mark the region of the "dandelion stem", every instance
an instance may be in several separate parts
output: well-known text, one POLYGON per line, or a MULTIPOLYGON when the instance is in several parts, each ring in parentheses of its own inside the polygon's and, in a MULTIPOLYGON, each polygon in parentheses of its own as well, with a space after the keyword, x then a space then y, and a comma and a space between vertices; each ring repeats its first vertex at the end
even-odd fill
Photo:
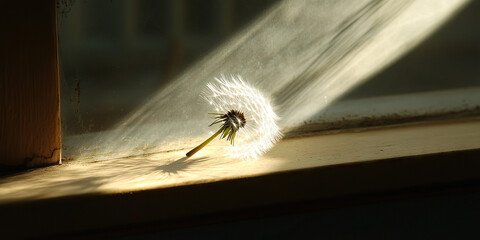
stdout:
POLYGON ((222 133, 223 128, 220 128, 218 131, 209 138, 199 145, 190 151, 186 154, 187 157, 191 157, 193 155, 204 147, 214 139, 221 133, 222 133))

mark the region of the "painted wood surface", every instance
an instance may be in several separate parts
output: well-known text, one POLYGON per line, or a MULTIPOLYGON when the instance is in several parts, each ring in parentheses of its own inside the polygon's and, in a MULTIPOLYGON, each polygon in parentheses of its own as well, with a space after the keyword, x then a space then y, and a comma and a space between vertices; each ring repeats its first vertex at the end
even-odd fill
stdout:
MULTIPOLYGON (((191 158, 184 157, 188 149, 106 160, 84 159, 65 161, 62 165, 33 170, 0 179, 0 203, 61 197, 83 194, 113 194, 156 189, 162 189, 188 185, 215 182, 232 179, 239 179, 304 169, 332 167, 348 164, 355 164, 401 158, 480 149, 480 122, 476 117, 468 121, 433 123, 423 123, 364 129, 348 132, 307 136, 285 139, 281 141, 263 157, 253 160, 232 159, 220 155, 224 146, 213 144, 206 147, 191 158)), ((439 176, 447 182, 450 175, 439 176)), ((431 172, 427 172, 423 178, 429 179, 431 172)), ((382 179, 370 187, 383 184, 382 179)), ((473 169, 480 178, 480 169, 473 169)), ((412 164, 411 161, 405 161, 406 167, 412 164)), ((327 186, 335 183, 317 183, 327 186)), ((344 176, 347 181, 351 176, 344 176)), ((367 175, 377 173, 363 173, 367 175)))
POLYGON ((369 196, 374 199, 388 192, 414 192, 424 188, 460 185, 480 180, 480 120, 476 119, 432 122, 364 129, 346 132, 306 136, 281 140, 267 155, 255 160, 237 160, 218 156, 220 145, 208 146, 191 159, 183 156, 190 149, 109 160, 74 160, 58 165, 5 175, 0 180, 0 225, 4 227, 4 235, 20 238, 76 233, 101 229, 122 229, 126 226, 140 226, 149 222, 161 226, 177 221, 192 219, 217 213, 255 209, 259 210, 265 207, 316 201, 327 207, 339 201, 346 203, 359 200, 356 196, 369 196), (26 225, 30 231, 24 231, 26 225))

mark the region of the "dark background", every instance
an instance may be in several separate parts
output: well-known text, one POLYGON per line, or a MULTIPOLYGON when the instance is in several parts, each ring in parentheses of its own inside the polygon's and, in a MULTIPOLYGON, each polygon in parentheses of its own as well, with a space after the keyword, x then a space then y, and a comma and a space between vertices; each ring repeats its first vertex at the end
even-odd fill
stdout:
MULTIPOLYGON (((62 122, 62 132, 67 135, 107 130, 152 96, 155 92, 203 57, 237 33, 279 1, 275 0, 256 1, 252 0, 165 0, 161 1, 151 0, 127 1, 129 0, 71 1, 64 0, 59 3, 59 41, 61 70, 62 122)), ((412 51, 395 63, 348 93, 340 100, 399 94, 480 86, 480 1, 473 1, 436 32, 412 51)))

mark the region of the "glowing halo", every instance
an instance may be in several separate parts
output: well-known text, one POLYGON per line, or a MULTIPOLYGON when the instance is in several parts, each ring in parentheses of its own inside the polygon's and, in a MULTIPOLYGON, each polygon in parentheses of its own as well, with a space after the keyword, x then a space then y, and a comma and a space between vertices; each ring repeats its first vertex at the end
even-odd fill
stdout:
POLYGON ((245 114, 246 122, 244 127, 238 130, 238 133, 235 138, 235 144, 227 146, 225 149, 227 154, 231 157, 245 159, 253 159, 257 158, 273 147, 276 142, 280 139, 282 135, 279 128, 276 123, 278 117, 275 113, 268 99, 264 97, 262 93, 245 82, 240 75, 232 76, 229 81, 223 74, 220 78, 215 78, 216 82, 207 84, 207 90, 201 95, 212 107, 212 111, 220 113, 225 113, 231 110, 237 110, 245 114))

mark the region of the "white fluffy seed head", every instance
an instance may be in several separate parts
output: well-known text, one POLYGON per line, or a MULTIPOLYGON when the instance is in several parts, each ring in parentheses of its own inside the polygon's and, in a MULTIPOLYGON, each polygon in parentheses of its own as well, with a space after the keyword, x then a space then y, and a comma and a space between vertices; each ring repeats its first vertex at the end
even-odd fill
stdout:
POLYGON ((262 155, 273 146, 281 137, 280 130, 276 123, 278 117, 273 110, 269 100, 264 97, 261 92, 244 82, 241 76, 232 76, 228 80, 223 75, 219 78, 215 78, 216 82, 207 84, 207 89, 202 96, 212 107, 212 111, 219 113, 226 113, 231 110, 237 110, 245 114, 246 122, 244 127, 238 130, 235 139, 235 145, 226 147, 226 153, 232 157, 244 159, 255 159, 262 155))

